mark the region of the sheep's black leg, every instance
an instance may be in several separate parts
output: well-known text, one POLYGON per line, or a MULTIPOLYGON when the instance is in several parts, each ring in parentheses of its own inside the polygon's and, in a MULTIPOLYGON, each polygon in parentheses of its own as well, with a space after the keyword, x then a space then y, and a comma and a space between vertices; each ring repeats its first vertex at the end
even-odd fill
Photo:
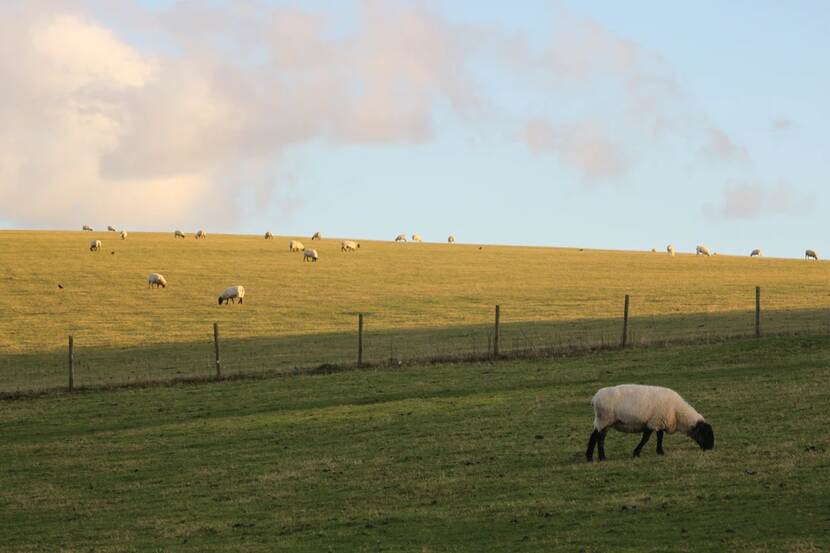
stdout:
POLYGON ((586 460, 591 463, 593 460, 594 449, 597 443, 599 435, 599 430, 594 429, 590 436, 586 452, 586 460))
POLYGON ((240 302, 238 303, 242 304, 243 302, 242 298, 240 298, 240 302))
POLYGON ((605 461, 606 459, 604 448, 604 443, 607 432, 607 428, 606 430, 601 431, 598 437, 598 443, 597 441, 598 449, 598 457, 599 461, 605 461))
POLYGON ((633 452, 633 457, 639 457, 642 449, 649 439, 653 431, 650 429, 646 428, 643 432, 642 438, 640 442, 633 452))
POLYGON ((663 442, 664 431, 663 430, 659 430, 658 432, 657 430, 657 454, 660 455, 664 455, 664 451, 662 446, 663 442))

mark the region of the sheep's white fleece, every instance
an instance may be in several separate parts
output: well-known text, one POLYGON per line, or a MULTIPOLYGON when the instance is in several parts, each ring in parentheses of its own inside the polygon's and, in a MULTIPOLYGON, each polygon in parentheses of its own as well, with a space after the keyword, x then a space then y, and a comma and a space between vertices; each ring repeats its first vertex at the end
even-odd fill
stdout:
POLYGON ((591 399, 595 414, 594 426, 599 432, 611 426, 620 432, 637 433, 642 432, 645 427, 655 431, 662 430, 669 433, 680 432, 684 433, 705 419, 676 392, 666 387, 630 384, 601 388, 591 399))
POLYGON ((221 299, 226 300, 234 298, 243 298, 245 294, 245 290, 243 286, 233 286, 225 289, 220 296, 221 299))

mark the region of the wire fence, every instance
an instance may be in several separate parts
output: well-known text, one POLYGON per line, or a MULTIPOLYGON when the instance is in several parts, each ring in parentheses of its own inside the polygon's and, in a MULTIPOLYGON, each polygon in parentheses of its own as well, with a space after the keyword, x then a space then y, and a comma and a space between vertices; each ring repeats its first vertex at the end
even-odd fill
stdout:
POLYGON ((271 374, 338 370, 358 366, 398 366, 404 363, 518 357, 550 356, 562 352, 666 343, 693 343, 765 335, 830 333, 830 312, 826 309, 788 309, 783 297, 763 299, 758 288, 745 311, 718 311, 716 304, 698 312, 682 313, 667 302, 661 314, 637 315, 638 297, 620 297, 619 317, 522 321, 522 305, 495 305, 490 313, 478 313, 470 320, 443 327, 415 326, 406 327, 382 313, 354 313, 354 328, 337 332, 261 337, 244 336, 244 331, 206 322, 203 340, 187 342, 165 342, 154 337, 131 347, 85 346, 82 334, 63 338, 65 347, 48 352, 0 355, 0 396, 64 389, 106 387, 271 374))

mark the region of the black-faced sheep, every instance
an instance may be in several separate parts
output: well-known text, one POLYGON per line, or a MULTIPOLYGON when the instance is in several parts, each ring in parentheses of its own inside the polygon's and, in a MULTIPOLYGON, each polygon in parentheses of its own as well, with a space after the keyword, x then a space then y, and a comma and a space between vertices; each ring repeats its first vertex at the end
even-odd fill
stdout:
POLYGON ((709 256, 712 254, 711 253, 708 247, 702 245, 698 245, 696 248, 696 255, 702 255, 709 256))
POLYGON ((265 240, 268 240, 273 239, 273 236, 271 232, 269 231, 267 231, 264 236, 265 240))
POLYGON ((322 240, 322 236, 320 232, 318 231, 319 232, 315 232, 311 238, 312 241, 317 240, 322 240))
POLYGON ((400 235, 397 235, 394 241, 397 242, 407 242, 407 240, 406 235, 402 234, 398 234, 400 235))
POLYGON ((167 283, 165 277, 158 273, 151 273, 148 277, 148 287, 157 287, 166 288, 167 283))
POLYGON ((175 230, 174 234, 174 238, 185 238, 185 234, 181 231, 179 230, 175 230))
POLYGON ((653 432, 657 431, 657 452, 660 456, 664 453, 662 445, 664 433, 682 432, 691 438, 705 451, 714 448, 714 435, 711 425, 675 391, 665 387, 630 384, 601 388, 594 396, 591 401, 595 415, 594 428, 590 437, 586 453, 587 462, 593 461, 594 447, 598 446, 599 460, 605 460, 604 443, 606 433, 609 427, 625 433, 642 433, 641 441, 633 451, 633 456, 637 458, 653 432))
POLYGON ((451 244, 455 243, 456 240, 454 235, 449 235, 448 238, 448 243, 451 244))
POLYGON ((805 258, 807 259, 811 259, 818 260, 818 258, 817 253, 813 250, 808 248, 805 252, 805 258))
POLYGON ((100 251, 102 247, 102 242, 99 240, 92 240, 90 243, 90 251, 94 252, 96 251, 100 251))
POLYGON ((93 229, 91 226, 87 225, 83 225, 82 230, 85 231, 93 231, 93 229))
POLYGON ((196 232, 195 237, 197 239, 205 238, 207 237, 207 233, 201 229, 196 232))
POLYGON ((242 304, 245 293, 244 287, 239 285, 226 288, 218 297, 218 304, 222 305, 223 301, 227 305, 229 301, 233 303, 236 303, 235 299, 239 299, 239 303, 242 304))
POLYGON ((412 241, 415 242, 421 242, 422 240, 421 236, 418 234, 413 234, 412 237, 412 241))
POLYGON ((356 251, 361 245, 357 242, 349 240, 345 240, 341 242, 341 251, 344 252, 356 251))
POLYGON ((303 262, 307 261, 316 262, 318 259, 318 254, 316 249, 305 249, 303 256, 303 262))
POLYGON ((761 257, 764 255, 763 254, 762 250, 758 249, 751 250, 750 257, 761 257))

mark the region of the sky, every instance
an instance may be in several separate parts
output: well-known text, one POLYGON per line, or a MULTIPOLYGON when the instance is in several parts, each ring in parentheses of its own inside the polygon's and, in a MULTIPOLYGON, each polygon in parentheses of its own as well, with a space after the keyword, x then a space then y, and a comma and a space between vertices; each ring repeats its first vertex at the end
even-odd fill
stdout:
POLYGON ((682 252, 704 243, 720 253, 744 255, 756 247, 773 256, 800 257, 806 248, 830 252, 830 233, 826 232, 830 90, 830 4, 818 1, 650 2, 526 0, 519 2, 337 0, 333 1, 7 0, 0 3, 0 177, 0 228, 79 229, 84 224, 140 230, 263 233, 385 239, 418 232, 427 241, 443 241, 453 233, 459 242, 622 249, 664 249, 669 242, 682 252))

